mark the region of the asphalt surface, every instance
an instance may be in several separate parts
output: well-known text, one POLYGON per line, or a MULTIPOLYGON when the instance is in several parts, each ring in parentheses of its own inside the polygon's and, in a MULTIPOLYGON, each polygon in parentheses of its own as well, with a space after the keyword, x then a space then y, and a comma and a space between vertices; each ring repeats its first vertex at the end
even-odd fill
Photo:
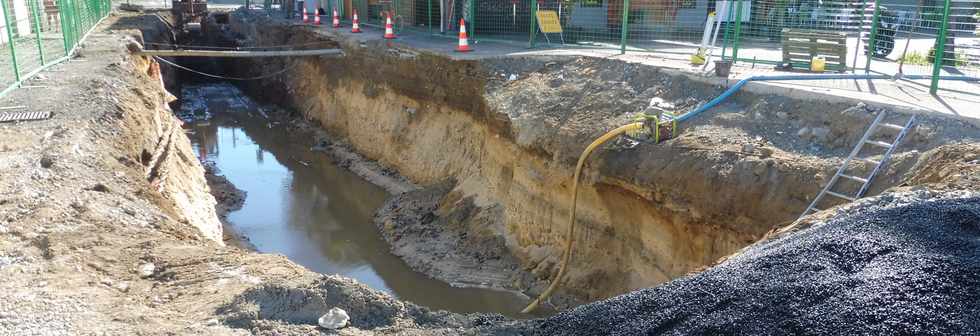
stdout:
POLYGON ((884 197, 844 212, 823 224, 749 249, 744 253, 704 272, 654 288, 641 290, 567 311, 548 319, 527 322, 519 333, 542 335, 802 335, 814 334, 962 335, 980 333, 980 197, 931 199, 929 195, 884 197))

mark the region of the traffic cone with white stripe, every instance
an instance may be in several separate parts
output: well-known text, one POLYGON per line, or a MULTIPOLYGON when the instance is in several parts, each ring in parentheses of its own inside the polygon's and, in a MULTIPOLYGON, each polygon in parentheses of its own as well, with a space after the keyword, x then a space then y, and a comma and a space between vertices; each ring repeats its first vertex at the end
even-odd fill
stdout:
POLYGON ((339 15, 337 10, 335 8, 333 11, 333 18, 332 25, 333 23, 333 28, 337 28, 341 27, 339 15))
POLYGON ((352 26, 351 33, 361 33, 361 31, 359 27, 359 19, 357 14, 356 9, 353 11, 352 26))
POLYGON ((321 21, 319 9, 317 9, 314 16, 314 25, 321 25, 321 21))
POLYGON ((305 7, 305 3, 302 9, 302 19, 304 23, 308 23, 310 22, 306 6, 305 7))
POLYGON ((386 13, 385 33, 383 37, 386 39, 395 39, 396 37, 393 30, 393 25, 390 13, 386 13))
POLYGON ((458 45, 455 50, 457 52, 469 52, 474 50, 469 47, 468 38, 464 20, 460 18, 460 27, 458 45))

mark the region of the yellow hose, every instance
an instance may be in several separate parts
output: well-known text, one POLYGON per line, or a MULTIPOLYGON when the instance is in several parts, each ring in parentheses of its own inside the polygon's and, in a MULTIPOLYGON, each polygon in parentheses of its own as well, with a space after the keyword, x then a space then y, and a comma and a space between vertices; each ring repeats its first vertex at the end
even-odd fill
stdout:
POLYGON ((619 127, 601 136, 592 142, 582 153, 577 163, 573 178, 572 193, 572 198, 566 238, 566 243, 561 264, 558 273, 552 281, 548 288, 536 299, 529 304, 522 312, 526 314, 536 309, 542 301, 546 300, 557 288, 566 271, 569 262, 571 258, 575 225, 578 183, 581 171, 585 162, 592 152, 599 146, 615 137, 624 133, 640 131, 644 126, 644 122, 636 122, 619 127))

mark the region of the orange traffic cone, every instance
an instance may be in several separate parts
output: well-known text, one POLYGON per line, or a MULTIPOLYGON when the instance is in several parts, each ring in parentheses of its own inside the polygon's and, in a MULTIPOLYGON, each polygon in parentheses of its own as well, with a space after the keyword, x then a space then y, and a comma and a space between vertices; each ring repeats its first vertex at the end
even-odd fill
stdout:
POLYGON ((304 23, 310 23, 308 14, 307 9, 304 4, 304 6, 302 9, 302 19, 304 23))
POLYGON ((383 37, 386 39, 395 39, 396 37, 393 30, 393 25, 390 13, 387 13, 386 16, 385 33, 383 37))
POLYGON ((319 25, 321 24, 321 20, 320 15, 321 17, 319 10, 316 10, 316 12, 314 16, 314 23, 315 25, 319 25))
POLYGON ((339 15, 336 9, 334 9, 333 12, 333 21, 332 21, 334 29, 335 28, 339 28, 340 26, 341 28, 339 15))
POLYGON ((359 19, 357 14, 356 9, 353 11, 352 26, 351 32, 354 33, 361 33, 361 31, 359 27, 359 19))
POLYGON ((468 38, 465 25, 465 21, 462 19, 460 19, 460 29, 459 36, 458 45, 454 51, 461 52, 465 52, 474 51, 469 46, 468 42, 468 38))

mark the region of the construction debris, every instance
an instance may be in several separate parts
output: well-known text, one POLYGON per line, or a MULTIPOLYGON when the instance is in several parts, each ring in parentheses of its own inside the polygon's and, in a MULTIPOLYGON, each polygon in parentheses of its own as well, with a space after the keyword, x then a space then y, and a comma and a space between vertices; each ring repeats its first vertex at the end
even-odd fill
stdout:
POLYGON ((42 120, 47 119, 51 117, 51 112, 45 111, 41 112, 16 112, 0 113, 0 122, 14 122, 19 121, 42 120))
POLYGON ((325 314, 318 319, 318 325, 324 328, 329 329, 339 329, 345 327, 348 323, 350 319, 349 315, 341 308, 333 307, 325 314))

